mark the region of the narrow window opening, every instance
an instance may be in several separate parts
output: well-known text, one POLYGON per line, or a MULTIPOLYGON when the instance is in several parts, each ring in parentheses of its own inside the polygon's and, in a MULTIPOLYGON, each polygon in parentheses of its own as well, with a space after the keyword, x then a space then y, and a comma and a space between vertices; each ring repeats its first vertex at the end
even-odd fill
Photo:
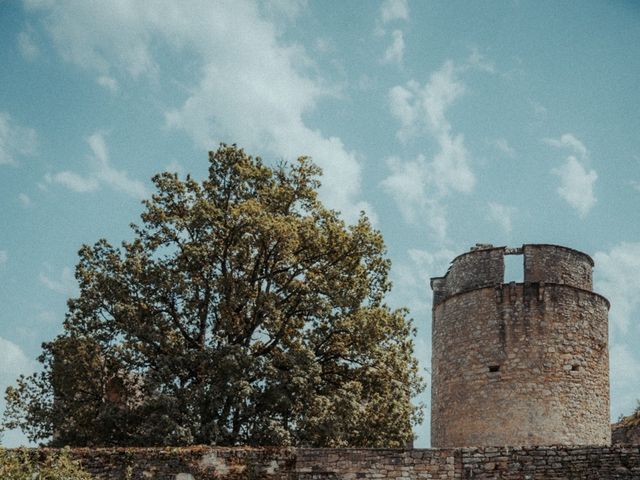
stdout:
POLYGON ((571 371, 578 371, 579 369, 579 365, 575 364, 573 366, 572 364, 571 371))
POLYGON ((504 283, 516 282, 517 283, 524 283, 524 259, 522 255, 505 255, 504 258, 505 269, 504 272, 504 283))
POLYGON ((500 366, 498 365, 491 365, 488 368, 490 373, 491 372, 498 372, 500 368, 500 366))

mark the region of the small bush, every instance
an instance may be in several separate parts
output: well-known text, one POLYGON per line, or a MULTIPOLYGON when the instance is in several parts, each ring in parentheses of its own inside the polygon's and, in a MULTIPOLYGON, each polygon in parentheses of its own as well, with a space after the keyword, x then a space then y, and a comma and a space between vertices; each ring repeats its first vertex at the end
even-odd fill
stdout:
POLYGON ((5 480, 91 480, 92 476, 81 468, 79 463, 70 458, 68 449, 48 453, 43 460, 38 460, 38 453, 26 449, 8 450, 0 447, 0 479, 5 480))

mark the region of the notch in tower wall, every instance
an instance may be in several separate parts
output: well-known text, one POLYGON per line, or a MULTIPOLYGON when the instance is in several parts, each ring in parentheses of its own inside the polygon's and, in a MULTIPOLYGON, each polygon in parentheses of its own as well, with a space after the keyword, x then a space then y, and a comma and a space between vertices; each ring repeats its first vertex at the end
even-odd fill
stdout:
POLYGON ((504 278, 503 283, 509 283, 513 282, 522 283, 524 282, 524 259, 521 253, 517 254, 512 253, 508 254, 505 251, 504 261, 505 265, 504 270, 504 278))

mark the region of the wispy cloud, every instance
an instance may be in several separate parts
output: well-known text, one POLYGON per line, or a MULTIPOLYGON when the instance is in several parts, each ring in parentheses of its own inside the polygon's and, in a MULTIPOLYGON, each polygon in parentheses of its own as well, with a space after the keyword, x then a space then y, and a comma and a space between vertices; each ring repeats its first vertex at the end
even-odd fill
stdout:
POLYGON ((28 195, 24 193, 20 193, 18 196, 19 201, 23 207, 29 207, 33 205, 33 203, 31 199, 28 195))
POLYGON ((114 78, 110 76, 106 75, 101 75, 96 80, 98 84, 108 90, 112 93, 116 93, 119 89, 119 85, 118 81, 114 78))
POLYGON ((321 99, 334 95, 335 91, 318 73, 303 47, 284 40, 276 23, 283 15, 295 15, 304 6, 303 2, 271 2, 267 9, 252 2, 229 1, 159 4, 148 2, 126 2, 126 8, 112 8, 110 4, 97 2, 32 4, 33 8, 42 12, 57 49, 65 59, 95 72, 107 89, 112 83, 105 78, 117 79, 122 76, 163 81, 153 46, 160 43, 180 49, 189 48, 194 55, 196 76, 183 103, 167 110, 165 114, 166 127, 187 133, 199 147, 211 149, 221 141, 240 144, 250 152, 292 160, 301 155, 310 155, 324 170, 322 195, 330 207, 340 209, 349 219, 355 219, 361 209, 371 211, 371 207, 360 200, 361 168, 358 154, 347 147, 339 137, 325 135, 315 127, 307 125, 305 117, 321 99))
POLYGON ((507 140, 503 138, 500 138, 493 141, 492 143, 494 147, 506 156, 512 158, 516 155, 515 149, 511 146, 507 140))
POLYGON ((428 82, 423 86, 413 80, 409 81, 406 85, 393 87, 389 93, 391 112, 401 123, 401 127, 397 133, 398 139, 405 142, 419 134, 427 132, 439 139, 443 137, 449 137, 451 133, 451 126, 445 115, 446 111, 465 93, 465 86, 459 77, 459 70, 453 62, 449 60, 438 70, 432 74, 428 82))
POLYGON ((558 139, 549 138, 545 138, 543 141, 549 145, 559 148, 565 148, 569 149, 573 151, 582 158, 586 158, 589 152, 583 143, 572 134, 570 133, 565 133, 558 139))
POLYGON ((96 132, 87 139, 92 152, 92 158, 97 164, 95 175, 98 180, 114 189, 122 192, 134 198, 143 198, 148 195, 147 190, 142 182, 136 180, 130 179, 127 172, 123 170, 117 170, 111 166, 105 140, 103 134, 96 132))
POLYGON ((83 176, 71 171, 62 171, 54 174, 45 174, 45 181, 48 183, 55 183, 63 186, 71 190, 79 193, 83 193, 95 191, 99 188, 99 183, 95 178, 83 176))
POLYGON ((444 275, 451 260, 458 254, 452 250, 446 248, 431 250, 413 248, 406 251, 406 259, 393 267, 392 274, 395 286, 393 295, 398 299, 398 305, 407 305, 414 315, 426 316, 431 313, 432 292, 430 286, 430 278, 444 275))
POLYGON ((558 189, 559 195, 567 201, 578 213, 581 218, 584 218, 595 204, 596 200, 593 190, 594 184, 597 178, 597 173, 593 170, 587 170, 575 157, 569 156, 564 165, 558 168, 552 169, 552 173, 560 177, 562 183, 558 189))
POLYGON ((390 173, 381 183, 382 187, 392 198, 405 222, 412 224, 426 223, 438 239, 444 239, 447 232, 446 208, 440 204, 437 197, 431 194, 433 178, 429 173, 429 164, 423 155, 419 155, 414 161, 403 161, 397 157, 389 157, 386 162, 390 173))
POLYGON ((639 397, 636 385, 640 384, 640 358, 637 353, 637 348, 621 343, 612 344, 609 351, 609 359, 611 375, 611 413, 614 420, 621 415, 628 415, 632 413, 636 407, 639 397))
POLYGON ((510 234, 512 231, 513 217, 517 212, 517 208, 499 203, 495 202, 490 202, 488 205, 488 216, 489 220, 499 225, 506 234, 510 234))
POLYGON ((551 173, 560 177, 561 183, 557 190, 560 196, 576 210, 581 218, 585 217, 597 201, 594 192, 594 184, 597 179, 597 175, 594 169, 589 170, 582 164, 588 160, 589 153, 584 144, 572 134, 566 133, 558 139, 547 138, 543 140, 546 144, 554 147, 564 149, 568 149, 574 153, 574 155, 569 155, 562 166, 552 169, 551 173))
MULTIPOLYGON (((378 36, 386 36, 386 24, 392 22, 405 21, 409 21, 409 8, 406 0, 386 0, 381 4, 379 17, 376 21, 376 26, 374 33, 378 36)), ((382 57, 381 62, 387 64, 393 63, 398 65, 402 65, 405 49, 404 31, 396 27, 391 34, 390 43, 386 49, 382 57)))
POLYGON ((38 278, 41 283, 47 288, 57 293, 69 296, 75 296, 78 291, 78 286, 72 270, 68 267, 64 267, 57 277, 53 277, 53 270, 50 265, 45 265, 46 269, 46 272, 40 272, 38 278))
POLYGON ((392 34, 393 40, 385 52, 383 58, 383 63, 396 63, 401 64, 403 59, 404 52, 405 46, 403 34, 402 30, 394 30, 392 34))
MULTIPOLYGON (((3 393, 5 388, 15 381, 20 374, 29 374, 35 367, 34 362, 28 359, 23 350, 16 344, 4 338, 0 337, 0 363, 3 367, 0 371, 0 389, 3 393)), ((0 398, 4 399, 4 394, 0 398)))
POLYGON ((380 9, 380 21, 384 24, 397 20, 409 20, 409 9, 407 0, 384 0, 380 9))
POLYGON ((0 112, 0 165, 13 165, 17 164, 17 158, 21 156, 26 156, 35 154, 37 147, 37 138, 35 130, 21 126, 14 121, 8 113, 4 112, 0 112))
MULTIPOLYGON (((15 343, 5 338, 0 337, 0 366, 0 392, 4 393, 7 387, 14 384, 19 375, 28 375, 35 371, 37 366, 35 361, 29 359, 22 348, 15 343)), ((26 437, 17 430, 3 432, 2 444, 6 447, 14 447, 28 444, 26 437)), ((6 404, 4 394, 0 396, 0 412, 4 412, 6 404)))
POLYGON ((7 262, 8 258, 8 254, 6 250, 0 250, 0 265, 2 265, 7 262))
POLYGON ((640 290, 640 242, 621 242, 607 251, 599 251, 594 254, 594 290, 608 298, 611 303, 609 314, 610 340, 610 361, 612 396, 611 401, 611 409, 614 420, 621 414, 630 414, 635 406, 638 399, 637 385, 640 384, 640 357, 637 352, 637 347, 633 345, 633 340, 638 338, 639 328, 635 320, 640 313, 640 298, 637 294, 640 290))
POLYGON ((92 192, 98 190, 102 184, 136 198, 143 198, 148 196, 148 191, 142 182, 131 179, 126 171, 115 169, 111 164, 103 133, 97 132, 87 138, 91 153, 88 157, 90 169, 90 174, 82 175, 72 171, 65 171, 45 175, 45 182, 59 184, 73 191, 80 193, 92 192))
POLYGON ((542 120, 546 118, 548 110, 545 106, 538 102, 530 99, 529 103, 533 112, 533 114, 536 120, 542 120))
POLYGON ((18 34, 17 39, 18 46, 20 51, 24 58, 28 60, 32 60, 39 56, 40 52, 38 45, 34 42, 32 30, 28 30, 22 31, 18 34))
POLYGON ((596 267, 594 273, 595 290, 603 294, 611 301, 610 322, 614 328, 612 332, 624 335, 628 333, 634 317, 640 313, 640 274, 640 242, 624 242, 614 246, 611 250, 597 252, 594 257, 596 267))
POLYGON ((467 65, 476 69, 482 71, 489 73, 496 73, 496 69, 494 63, 488 60, 487 60, 486 56, 481 53, 477 47, 471 48, 471 52, 467 60, 467 65))
POLYGON ((406 220, 412 222, 417 221, 416 212, 421 213, 439 239, 443 239, 446 234, 446 224, 445 209, 441 201, 452 192, 468 193, 472 191, 476 180, 469 163, 468 153, 462 134, 455 134, 446 116, 447 109, 465 93, 465 86, 458 76, 467 66, 459 68, 451 61, 447 61, 440 69, 432 74, 428 82, 423 87, 413 79, 403 86, 394 86, 389 93, 389 102, 391 113, 401 123, 396 135, 401 142, 406 143, 417 137, 426 135, 437 143, 438 151, 429 162, 422 154, 415 160, 403 162, 397 158, 390 158, 387 163, 391 173, 382 183, 386 191, 391 194, 406 220))

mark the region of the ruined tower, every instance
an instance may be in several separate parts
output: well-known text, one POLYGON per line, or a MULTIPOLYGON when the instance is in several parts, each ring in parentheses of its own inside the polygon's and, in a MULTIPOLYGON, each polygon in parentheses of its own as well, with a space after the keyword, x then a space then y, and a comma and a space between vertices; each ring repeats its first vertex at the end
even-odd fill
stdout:
POLYGON ((566 247, 542 244, 527 244, 518 249, 480 244, 454 259, 445 276, 431 279, 433 292, 432 389, 431 438, 432 447, 574 444, 610 444, 608 353, 608 300, 592 290, 593 260, 586 254, 566 247), (522 255, 524 264, 524 283, 504 283, 505 255, 522 255))

